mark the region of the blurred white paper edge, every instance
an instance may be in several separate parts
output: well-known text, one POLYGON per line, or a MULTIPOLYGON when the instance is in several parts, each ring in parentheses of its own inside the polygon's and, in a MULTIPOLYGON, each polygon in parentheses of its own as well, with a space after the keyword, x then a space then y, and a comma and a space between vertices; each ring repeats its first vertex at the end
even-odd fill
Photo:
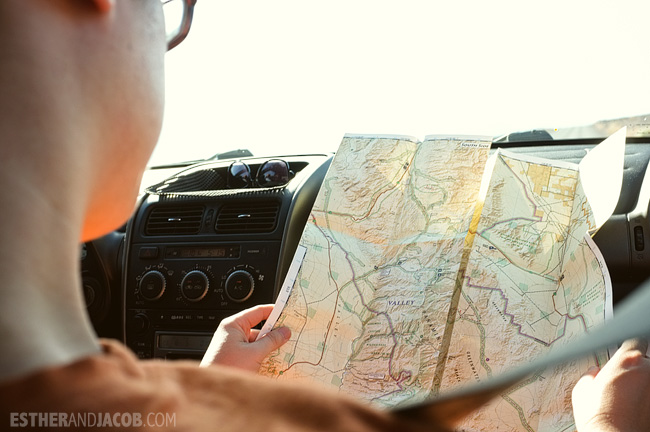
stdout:
POLYGON ((619 199, 623 178, 626 134, 626 128, 624 126, 590 151, 586 155, 579 164, 580 181, 588 202, 591 207, 596 229, 600 228, 609 218, 613 214, 619 199))
POLYGON ((269 317, 266 321, 256 339, 257 341, 272 330, 280 315, 284 309, 290 295, 302 263, 306 254, 307 248, 299 245, 296 250, 295 254, 275 303, 274 307, 269 317))

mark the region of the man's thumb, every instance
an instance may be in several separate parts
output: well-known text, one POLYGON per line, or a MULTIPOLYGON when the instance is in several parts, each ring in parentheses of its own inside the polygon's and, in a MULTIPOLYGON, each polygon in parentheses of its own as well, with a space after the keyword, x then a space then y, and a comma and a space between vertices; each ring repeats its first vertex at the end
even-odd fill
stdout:
POLYGON ((289 328, 285 327, 281 327, 271 331, 255 342, 256 348, 258 351, 264 355, 264 357, 281 346, 288 341, 291 336, 291 332, 289 328))
POLYGON ((572 396, 573 404, 575 405, 588 396, 593 393, 593 382, 595 378, 599 371, 599 368, 595 366, 591 366, 588 371, 584 373, 582 377, 577 382, 572 391, 572 396))

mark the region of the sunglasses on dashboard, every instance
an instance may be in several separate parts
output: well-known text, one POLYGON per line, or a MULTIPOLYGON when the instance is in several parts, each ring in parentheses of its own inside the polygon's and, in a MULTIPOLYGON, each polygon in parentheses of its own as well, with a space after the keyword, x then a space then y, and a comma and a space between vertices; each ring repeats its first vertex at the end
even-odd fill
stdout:
POLYGON ((227 184, 229 188, 234 189, 254 187, 261 187, 261 188, 278 186, 286 184, 294 175, 286 161, 279 159, 270 159, 262 164, 258 169, 256 174, 253 178, 251 167, 247 164, 240 161, 233 162, 228 169, 227 184))

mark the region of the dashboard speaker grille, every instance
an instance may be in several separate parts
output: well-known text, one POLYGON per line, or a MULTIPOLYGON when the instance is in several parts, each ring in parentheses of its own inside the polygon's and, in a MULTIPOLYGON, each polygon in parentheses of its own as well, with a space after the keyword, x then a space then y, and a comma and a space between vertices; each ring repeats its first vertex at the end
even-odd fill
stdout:
POLYGON ((203 206, 192 206, 190 207, 160 207, 153 209, 148 218, 145 230, 146 235, 189 235, 198 234, 200 230, 204 211, 203 206))
POLYGON ((217 233, 267 233, 275 230, 277 223, 280 206, 278 202, 252 202, 244 204, 241 203, 224 205, 218 214, 215 228, 217 233))

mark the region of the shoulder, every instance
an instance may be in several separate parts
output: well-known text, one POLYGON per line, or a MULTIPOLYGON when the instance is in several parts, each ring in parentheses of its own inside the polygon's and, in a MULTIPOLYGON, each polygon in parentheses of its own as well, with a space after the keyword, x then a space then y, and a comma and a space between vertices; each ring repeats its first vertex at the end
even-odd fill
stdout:
MULTIPOLYGON (((9 424, 12 413, 90 413, 107 415, 117 413, 138 414, 143 420, 152 415, 162 414, 174 420, 169 430, 218 431, 321 431, 342 430, 362 432, 399 430, 408 431, 425 430, 422 425, 416 425, 346 397, 314 387, 281 382, 231 368, 214 366, 200 368, 197 362, 186 361, 172 362, 139 360, 122 344, 112 341, 102 341, 103 353, 88 357, 66 366, 46 369, 26 377, 0 384, 0 424, 9 424)), ((433 430, 429 424, 426 430, 433 430)))

